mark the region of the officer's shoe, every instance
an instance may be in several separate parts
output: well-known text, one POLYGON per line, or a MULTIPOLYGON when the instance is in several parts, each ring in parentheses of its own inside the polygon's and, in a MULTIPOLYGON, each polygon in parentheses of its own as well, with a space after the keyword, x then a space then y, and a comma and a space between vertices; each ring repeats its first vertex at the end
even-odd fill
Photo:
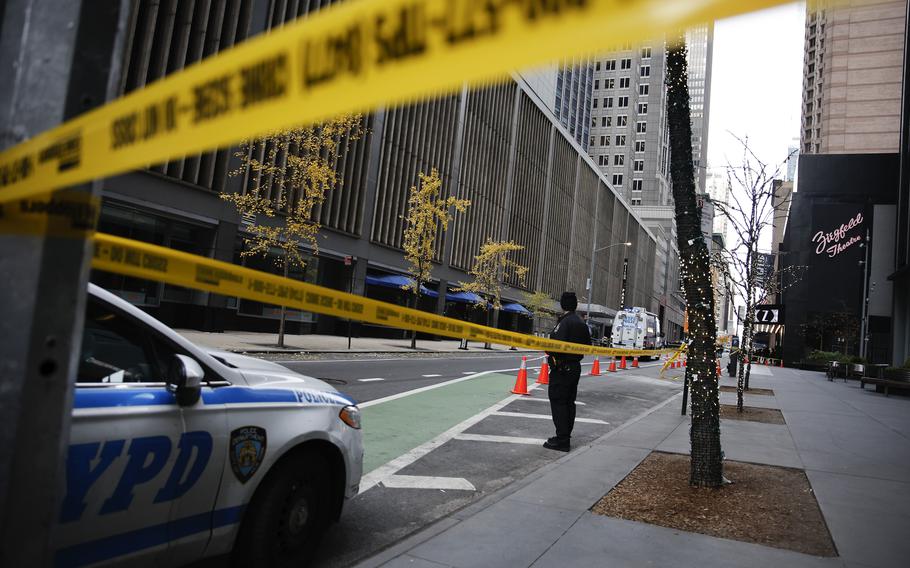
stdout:
POLYGON ((570 452, 570 444, 567 442, 560 442, 556 437, 552 437, 543 443, 543 447, 548 449, 565 452, 570 452))

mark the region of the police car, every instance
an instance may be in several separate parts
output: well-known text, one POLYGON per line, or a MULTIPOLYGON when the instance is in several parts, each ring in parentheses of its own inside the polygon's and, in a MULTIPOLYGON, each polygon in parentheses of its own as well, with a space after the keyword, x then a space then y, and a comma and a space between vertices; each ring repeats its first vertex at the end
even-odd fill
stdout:
POLYGON ((277 364, 240 355, 202 350, 153 318, 110 293, 93 285, 89 286, 61 508, 54 536, 57 566, 114 565, 174 566, 231 552, 237 565, 256 566, 302 565, 311 554, 324 528, 339 517, 345 500, 358 493, 363 457, 359 411, 354 401, 319 380, 299 375, 277 364))

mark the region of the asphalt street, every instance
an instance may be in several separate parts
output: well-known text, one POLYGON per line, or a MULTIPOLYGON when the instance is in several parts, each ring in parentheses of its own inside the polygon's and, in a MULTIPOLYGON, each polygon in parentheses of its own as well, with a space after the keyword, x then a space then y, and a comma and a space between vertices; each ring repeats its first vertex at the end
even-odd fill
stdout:
MULTIPOLYGON (((511 371, 520 367, 522 356, 516 353, 505 355, 467 354, 448 357, 357 359, 338 359, 302 361, 275 361, 297 372, 325 380, 360 403, 366 402, 482 372, 496 370, 511 371)), ((540 366, 542 354, 527 355, 529 366, 540 366)))
MULTIPOLYGON (((418 531, 527 476, 566 454, 543 449, 540 444, 554 432, 544 385, 535 385, 541 360, 528 355, 529 397, 511 394, 522 355, 463 354, 450 357, 282 362, 295 371, 328 380, 362 403, 365 456, 361 493, 347 504, 340 522, 331 528, 319 550, 315 566, 336 568, 354 565, 418 531)), ((589 377, 590 359, 585 362, 579 387, 577 417, 572 444, 577 447, 589 443, 635 416, 681 391, 680 371, 669 371, 659 378, 659 362, 643 363, 641 368, 611 373, 589 377)))

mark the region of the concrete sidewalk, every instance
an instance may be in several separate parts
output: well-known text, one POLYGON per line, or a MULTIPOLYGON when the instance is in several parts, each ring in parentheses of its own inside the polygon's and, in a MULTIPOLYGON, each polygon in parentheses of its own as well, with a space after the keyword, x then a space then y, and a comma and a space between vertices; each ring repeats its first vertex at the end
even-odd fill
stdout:
MULTIPOLYGON (((787 425, 724 420, 722 427, 722 443, 728 459, 803 469, 807 475, 840 557, 825 558, 592 514, 589 509, 653 450, 689 453, 688 419, 681 416, 679 395, 621 426, 590 445, 579 448, 527 478, 451 516, 362 563, 357 567, 517 567, 666 566, 905 567, 910 561, 910 404, 907 398, 860 390, 856 383, 830 382, 820 373, 753 366, 752 386, 774 389, 775 396, 748 396, 746 404, 781 409, 787 425)), ((721 393, 721 403, 735 403, 735 394, 721 393)), ((721 384, 735 384, 726 376, 721 384)))
MULTIPOLYGON (((348 338, 343 336, 309 334, 285 336, 285 348, 277 348, 277 333, 267 333, 231 331, 217 333, 183 329, 175 330, 197 345, 220 350, 244 353, 405 353, 465 352, 459 349, 460 342, 456 340, 429 340, 417 339, 417 350, 410 349, 410 339, 395 339, 364 337, 351 339, 351 349, 348 349, 348 338)), ((488 353, 492 350, 499 351, 508 351, 509 347, 498 345, 492 345, 490 350, 483 349, 483 343, 469 342, 468 352, 488 353)), ((518 351, 531 352, 520 348, 518 351)))

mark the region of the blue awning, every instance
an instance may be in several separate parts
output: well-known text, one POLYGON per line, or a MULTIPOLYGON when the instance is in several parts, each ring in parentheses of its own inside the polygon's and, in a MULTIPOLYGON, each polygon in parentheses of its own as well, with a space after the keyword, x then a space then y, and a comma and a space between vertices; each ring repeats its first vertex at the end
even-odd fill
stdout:
POLYGON ((530 311, 520 304, 516 303, 506 303, 502 305, 502 311, 515 313, 527 315, 531 315, 530 311))
MULTIPOLYGON (((365 284, 398 289, 404 291, 404 286, 413 285, 413 280, 403 275, 383 275, 379 276, 371 275, 367 275, 365 284)), ((421 294, 433 298, 438 298, 438 292, 429 289, 421 284, 421 294)))
POLYGON ((483 300, 477 294, 463 291, 451 292, 446 294, 446 300, 448 301, 466 303, 483 303, 483 300))

